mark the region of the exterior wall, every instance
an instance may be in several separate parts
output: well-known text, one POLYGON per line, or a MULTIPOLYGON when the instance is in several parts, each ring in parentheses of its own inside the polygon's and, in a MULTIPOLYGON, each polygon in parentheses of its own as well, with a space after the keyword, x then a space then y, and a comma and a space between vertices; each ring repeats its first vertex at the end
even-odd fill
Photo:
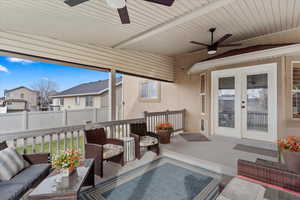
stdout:
POLYGON ((26 100, 27 102, 27 109, 31 110, 32 111, 36 111, 38 107, 38 93, 36 91, 32 91, 25 88, 20 88, 18 89, 17 89, 10 91, 6 93, 7 99, 19 99, 26 100), (24 98, 21 98, 21 94, 24 94, 24 98))
POLYGON ((175 83, 161 82, 161 96, 160 101, 151 102, 142 100, 139 97, 139 82, 144 79, 136 77, 130 76, 123 76, 123 81, 124 113, 124 118, 126 119, 142 117, 144 111, 149 111, 153 112, 157 111, 174 110, 186 109, 186 129, 189 131, 198 131, 199 133, 200 127, 199 123, 200 115, 200 90, 199 92, 200 84, 200 80, 198 75, 192 76, 188 76, 184 70, 177 68, 176 73, 176 79, 175 83))
MULTIPOLYGON (((228 66, 223 66, 211 69, 203 72, 206 76, 206 94, 205 114, 201 114, 200 79, 200 74, 191 75, 187 75, 188 69, 195 63, 199 62, 209 57, 205 51, 192 54, 181 55, 176 57, 176 71, 175 84, 161 82, 161 101, 157 103, 141 102, 138 98, 139 93, 138 88, 140 78, 125 76, 123 81, 124 89, 124 97, 125 107, 124 105, 125 118, 141 117, 144 111, 157 111, 177 109, 181 109, 185 108, 187 117, 186 122, 186 130, 191 132, 200 131, 200 121, 201 119, 205 120, 206 132, 208 134, 213 134, 210 127, 211 107, 210 101, 211 89, 211 73, 213 70, 217 70, 249 66, 276 62, 278 66, 278 84, 277 88, 278 98, 278 137, 281 137, 289 135, 300 135, 300 121, 298 120, 292 119, 291 108, 291 61, 300 61, 300 57, 291 57, 291 56, 260 60, 228 66)), ((300 43, 299 33, 300 35, 300 29, 295 29, 293 30, 260 37, 249 40, 243 41, 244 47, 258 44, 279 43, 300 43)), ((217 53, 222 53, 231 49, 229 48, 225 49, 221 49, 217 53)))

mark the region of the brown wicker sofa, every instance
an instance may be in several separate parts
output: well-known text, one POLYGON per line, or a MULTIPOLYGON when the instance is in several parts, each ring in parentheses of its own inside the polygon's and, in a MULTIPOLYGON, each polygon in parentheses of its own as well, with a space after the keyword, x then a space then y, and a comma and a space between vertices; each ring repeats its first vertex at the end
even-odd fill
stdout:
POLYGON ((159 140, 159 136, 156 134, 152 132, 147 131, 147 127, 146 123, 133 123, 135 124, 130 124, 130 136, 135 138, 135 150, 136 158, 139 159, 141 158, 141 147, 145 147, 149 150, 155 152, 158 156, 160 153, 159 140), (144 140, 149 140, 147 141, 144 140))
MULTIPOLYGON (((49 162, 50 153, 36 153, 34 154, 24 154, 23 157, 30 165, 21 171, 11 179, 7 181, 0 181, 0 188, 1 200, 19 200, 29 189, 37 186, 50 172, 51 166, 49 162)), ((0 142, 0 150, 7 148, 6 142, 0 142)))
POLYGON ((98 176, 103 177, 103 162, 105 161, 109 161, 124 165, 124 145, 122 140, 116 139, 111 139, 107 138, 104 128, 97 128, 99 129, 87 130, 85 132, 85 157, 87 158, 91 158, 95 159, 95 174, 100 175, 98 176))

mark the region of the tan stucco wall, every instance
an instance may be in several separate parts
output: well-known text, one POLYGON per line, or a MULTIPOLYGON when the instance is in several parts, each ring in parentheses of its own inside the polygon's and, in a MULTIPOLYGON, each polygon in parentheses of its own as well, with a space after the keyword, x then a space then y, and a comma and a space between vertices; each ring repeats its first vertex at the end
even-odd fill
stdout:
POLYGON ((200 81, 198 75, 194 76, 188 76, 185 71, 177 67, 176 74, 176 79, 175 83, 171 83, 161 82, 161 98, 160 102, 147 102, 140 100, 139 95, 139 82, 144 79, 140 78, 131 76, 124 76, 123 80, 123 84, 124 110, 124 118, 127 119, 142 117, 144 111, 158 111, 173 110, 186 109, 186 129, 190 131, 199 131, 200 128, 199 123, 199 118, 200 100, 199 89, 200 81))

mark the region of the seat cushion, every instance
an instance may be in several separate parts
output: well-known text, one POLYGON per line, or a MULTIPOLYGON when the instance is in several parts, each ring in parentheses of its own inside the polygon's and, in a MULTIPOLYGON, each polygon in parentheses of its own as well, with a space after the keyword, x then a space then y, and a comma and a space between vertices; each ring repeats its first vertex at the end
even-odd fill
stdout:
POLYGON ((111 144, 106 144, 104 145, 103 146, 103 158, 106 159, 113 157, 117 155, 118 155, 124 151, 123 147, 119 145, 111 144))
POLYGON ((18 183, 25 184, 26 188, 28 189, 32 187, 40 177, 46 177, 49 173, 51 166, 50 164, 34 164, 36 165, 31 165, 23 170, 15 176, 8 182, 13 183, 18 183))
POLYGON ((143 147, 150 146, 154 145, 158 143, 158 139, 154 137, 148 136, 144 136, 140 137, 140 146, 143 147))
POLYGON ((26 188, 25 184, 13 183, 9 183, 9 181, 5 181, 0 183, 0 195, 1 195, 0 199, 3 200, 19 200, 24 193, 26 192, 26 188))

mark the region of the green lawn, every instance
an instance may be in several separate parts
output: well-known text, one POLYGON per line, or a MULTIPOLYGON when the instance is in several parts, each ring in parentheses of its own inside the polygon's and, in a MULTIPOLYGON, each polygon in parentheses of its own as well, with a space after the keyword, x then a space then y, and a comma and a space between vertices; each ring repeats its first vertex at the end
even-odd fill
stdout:
MULTIPOLYGON (((36 153, 45 152, 56 153, 57 151, 57 144, 59 141, 60 150, 60 151, 64 150, 65 145, 64 143, 64 139, 60 139, 58 142, 57 140, 53 140, 50 145, 50 142, 45 142, 44 145, 44 151, 42 151, 42 145, 40 144, 36 144, 35 147, 35 151, 36 153), (51 145, 52 147, 52 152, 50 152, 49 146, 51 145)), ((29 145, 25 146, 20 146, 16 148, 18 152, 23 153, 25 147, 25 152, 28 153, 33 153, 32 145, 29 145)), ((79 147, 80 153, 82 153, 84 141, 83 138, 83 136, 80 136, 79 141, 79 147)), ((67 149, 72 148, 72 140, 71 138, 67 138, 66 141, 66 147, 67 149)), ((77 140, 74 136, 73 141, 73 147, 76 148, 77 146, 77 140)))

